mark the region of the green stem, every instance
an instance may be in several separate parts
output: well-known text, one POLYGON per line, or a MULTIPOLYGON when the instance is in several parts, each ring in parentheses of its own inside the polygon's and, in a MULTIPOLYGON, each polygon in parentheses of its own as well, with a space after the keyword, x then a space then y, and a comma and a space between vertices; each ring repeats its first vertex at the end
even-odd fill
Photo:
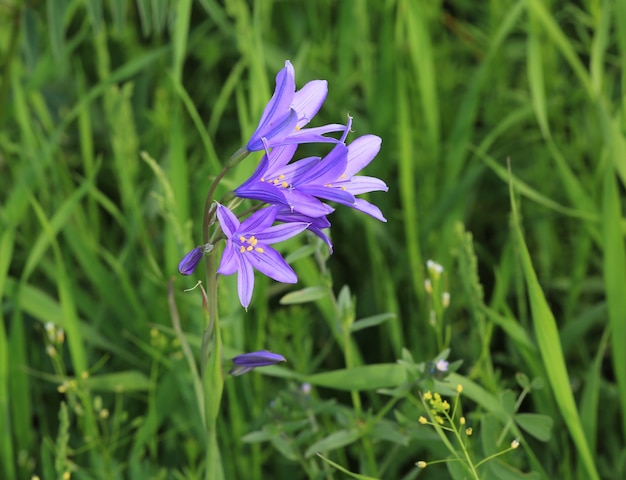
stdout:
MULTIPOLYGON (((223 480, 224 476, 217 434, 217 422, 224 386, 224 380, 222 364, 222 344, 217 305, 218 295, 217 259, 215 249, 205 256, 206 286, 206 292, 203 297, 204 311, 206 316, 201 349, 201 366, 204 397, 205 425, 207 444, 206 454, 205 475, 206 480, 223 480)), ((233 154, 224 167, 214 180, 210 188, 205 202, 202 231, 204 244, 210 243, 210 230, 216 210, 213 204, 213 197, 218 185, 227 172, 245 158, 250 153, 243 147, 233 154)))

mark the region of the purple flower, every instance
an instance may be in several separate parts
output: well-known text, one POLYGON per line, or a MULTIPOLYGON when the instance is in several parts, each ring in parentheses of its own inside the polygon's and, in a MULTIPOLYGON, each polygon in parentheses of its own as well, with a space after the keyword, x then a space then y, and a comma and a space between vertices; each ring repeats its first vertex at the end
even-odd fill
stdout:
POLYGON ((295 222, 272 226, 278 214, 278 207, 273 206, 259 210, 240 223, 236 216, 227 208, 218 204, 217 215, 221 228, 227 239, 226 246, 222 256, 218 272, 223 275, 230 275, 238 271, 238 293, 241 304, 246 309, 250 303, 254 285, 254 269, 277 281, 284 283, 297 283, 297 277, 293 270, 276 250, 268 245, 286 240, 305 230, 310 224, 302 222, 295 222))
POLYGON ((200 247, 196 247, 185 255, 179 264, 178 268, 180 273, 183 275, 191 275, 194 271, 197 266, 203 258, 203 249, 200 247))
POLYGON ((338 142, 335 138, 323 137, 323 134, 343 130, 346 126, 335 124, 331 124, 316 128, 302 129, 318 112, 326 98, 328 88, 326 80, 316 80, 309 82, 301 89, 296 92, 295 85, 295 73, 291 62, 285 61, 285 67, 276 75, 276 87, 273 95, 265 109, 258 125, 247 145, 247 150, 251 152, 270 148, 279 145, 318 142, 338 142))
POLYGON ((282 355, 267 351, 266 349, 261 351, 258 351, 239 355, 233 358, 234 367, 229 372, 231 375, 236 376, 246 373, 257 367, 274 365, 278 363, 286 362, 286 359, 282 355))
POLYGON ((354 175, 369 164, 380 150, 381 138, 374 135, 366 135, 358 138, 349 145, 337 144, 323 160, 318 157, 310 157, 289 163, 295 151, 296 146, 282 146, 263 156, 259 165, 251 177, 234 192, 239 197, 260 200, 270 204, 288 207, 290 212, 297 213, 310 217, 322 217, 335 210, 319 199, 337 202, 354 208, 382 221, 386 221, 379 208, 362 199, 354 196, 373 191, 387 191, 389 187, 381 180, 373 177, 354 175))
POLYGON ((272 204, 288 207, 291 212, 299 213, 311 217, 320 217, 331 213, 335 210, 315 197, 320 197, 341 203, 352 204, 356 201, 353 195, 341 189, 330 189, 326 186, 339 178, 346 168, 348 156, 348 148, 342 144, 337 144, 324 159, 317 157, 308 157, 289 164, 295 150, 292 146, 285 146, 271 151, 269 155, 264 155, 256 171, 247 181, 235 190, 235 194, 240 197, 260 200, 272 204))

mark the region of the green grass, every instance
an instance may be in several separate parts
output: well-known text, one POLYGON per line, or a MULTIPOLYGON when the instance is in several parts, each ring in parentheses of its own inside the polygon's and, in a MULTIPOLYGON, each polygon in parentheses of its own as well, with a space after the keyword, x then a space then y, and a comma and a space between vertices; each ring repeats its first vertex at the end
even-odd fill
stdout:
MULTIPOLYGON (((0 454, 0 478, 135 478, 224 478, 228 479, 471 478, 461 462, 431 464, 438 459, 459 458, 459 444, 417 419, 426 413, 419 395, 430 390, 453 400, 461 383, 463 413, 473 430, 466 447, 475 465, 519 439, 521 446, 475 469, 481 478, 607 478, 626 477, 626 296, 625 206, 626 168, 625 109, 626 7, 623 2, 358 0, 348 2, 250 1, 111 2, 68 0, 30 3, 17 0, 0 4, 0 454), (246 313, 238 303, 235 277, 220 277, 218 297, 223 364, 239 352, 266 349, 281 353, 289 362, 238 377, 224 376, 224 397, 215 394, 223 384, 201 382, 201 350, 205 318, 199 290, 187 291, 203 276, 179 277, 176 266, 184 253, 202 240, 202 212, 209 185, 230 155, 246 142, 274 89, 274 76, 288 58, 295 65, 297 86, 313 79, 328 79, 329 95, 313 125, 343 122, 348 113, 354 117, 352 138, 371 132, 383 138, 382 151, 365 173, 385 179, 391 190, 369 195, 389 220, 384 224, 344 207, 331 216, 334 255, 307 236, 281 246, 300 278, 296 286, 279 285, 258 275, 252 305, 246 313), (454 371, 447 377, 432 373, 429 363, 446 355, 454 371), (440 278, 425 266, 430 258, 445 267, 440 278), (440 293, 450 292, 450 307, 442 307, 440 293), (215 416, 216 428, 208 436, 204 425, 215 416), (432 463, 421 471, 414 464, 420 460, 432 463)), ((229 173, 217 190, 217 198, 246 180, 260 157, 255 153, 229 173)), ((210 357, 215 380, 221 376, 220 354, 210 357)))

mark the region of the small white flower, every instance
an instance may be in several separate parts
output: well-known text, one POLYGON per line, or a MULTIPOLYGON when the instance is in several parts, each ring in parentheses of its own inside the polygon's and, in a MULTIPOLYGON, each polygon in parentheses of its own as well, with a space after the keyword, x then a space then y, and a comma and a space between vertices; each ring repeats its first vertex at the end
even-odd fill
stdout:
POLYGON ((440 275, 444 270, 443 266, 437 263, 432 260, 428 260, 427 262, 427 266, 428 270, 435 274, 440 275))
POLYGON ((449 362, 445 360, 441 359, 436 362, 436 369, 441 372, 447 372, 448 370, 449 362))

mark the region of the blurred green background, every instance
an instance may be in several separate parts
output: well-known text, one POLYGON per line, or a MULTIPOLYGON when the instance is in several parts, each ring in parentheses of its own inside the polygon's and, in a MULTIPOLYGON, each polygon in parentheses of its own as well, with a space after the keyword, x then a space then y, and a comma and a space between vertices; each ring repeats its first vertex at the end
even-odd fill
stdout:
MULTIPOLYGON (((427 362, 449 346, 449 360, 463 360, 458 374, 482 388, 470 403, 477 427, 491 413, 486 398, 503 399, 507 390, 519 390, 516 373, 544 380, 544 387, 526 398, 517 408, 551 417, 555 425, 547 439, 529 438, 509 463, 540 478, 623 478, 626 474, 626 262, 622 210, 626 171, 625 115, 626 2, 619 0, 545 1, 300 0, 109 0, 0 1, 0 389, 0 478, 204 478, 203 436, 186 363, 169 314, 167 286, 183 254, 201 241, 201 216, 207 189, 223 162, 248 139, 272 93, 275 75, 288 58, 295 66, 297 87, 313 79, 328 79, 329 96, 313 126, 354 119, 352 138, 371 132, 383 138, 382 152, 364 173, 384 179, 390 192, 369 195, 389 219, 385 225, 348 208, 331 216, 334 253, 328 260, 300 255, 309 238, 285 245, 301 283, 283 287, 259 276, 249 312, 239 306, 234 277, 220 280, 220 305, 226 356, 266 348, 288 357, 286 366, 227 380, 219 431, 226 479, 347 478, 306 449, 340 428, 356 428, 384 405, 375 379, 363 376, 362 411, 340 382, 316 382, 313 375, 345 368, 346 343, 336 311, 326 295, 308 303, 281 305, 278 300, 289 291, 323 286, 354 300, 354 319, 390 313, 351 337, 358 355, 353 366, 394 363, 406 348, 417 362, 427 362), (443 289, 451 294, 451 303, 438 327, 430 324, 432 304, 424 288, 429 258, 444 266, 443 289), (512 225, 509 181, 513 187, 524 239, 512 225), (275 435, 245 439, 245 434, 278 425, 275 435), (314 384, 310 395, 301 391, 304 380, 314 384), (533 266, 523 260, 524 241, 533 266)), ((442 447, 433 433, 412 430, 388 411, 384 432, 371 430, 322 452, 350 470, 381 478, 449 478, 445 466, 416 470, 415 461, 442 456, 442 447), (378 466, 362 459, 363 447, 378 466)), ((198 276, 174 281, 182 327, 197 356, 204 321, 198 294, 183 291, 196 283, 198 276)), ((256 155, 230 173, 218 193, 237 187, 255 168, 256 155)), ((420 412, 413 407, 402 413, 413 426, 420 412)))

